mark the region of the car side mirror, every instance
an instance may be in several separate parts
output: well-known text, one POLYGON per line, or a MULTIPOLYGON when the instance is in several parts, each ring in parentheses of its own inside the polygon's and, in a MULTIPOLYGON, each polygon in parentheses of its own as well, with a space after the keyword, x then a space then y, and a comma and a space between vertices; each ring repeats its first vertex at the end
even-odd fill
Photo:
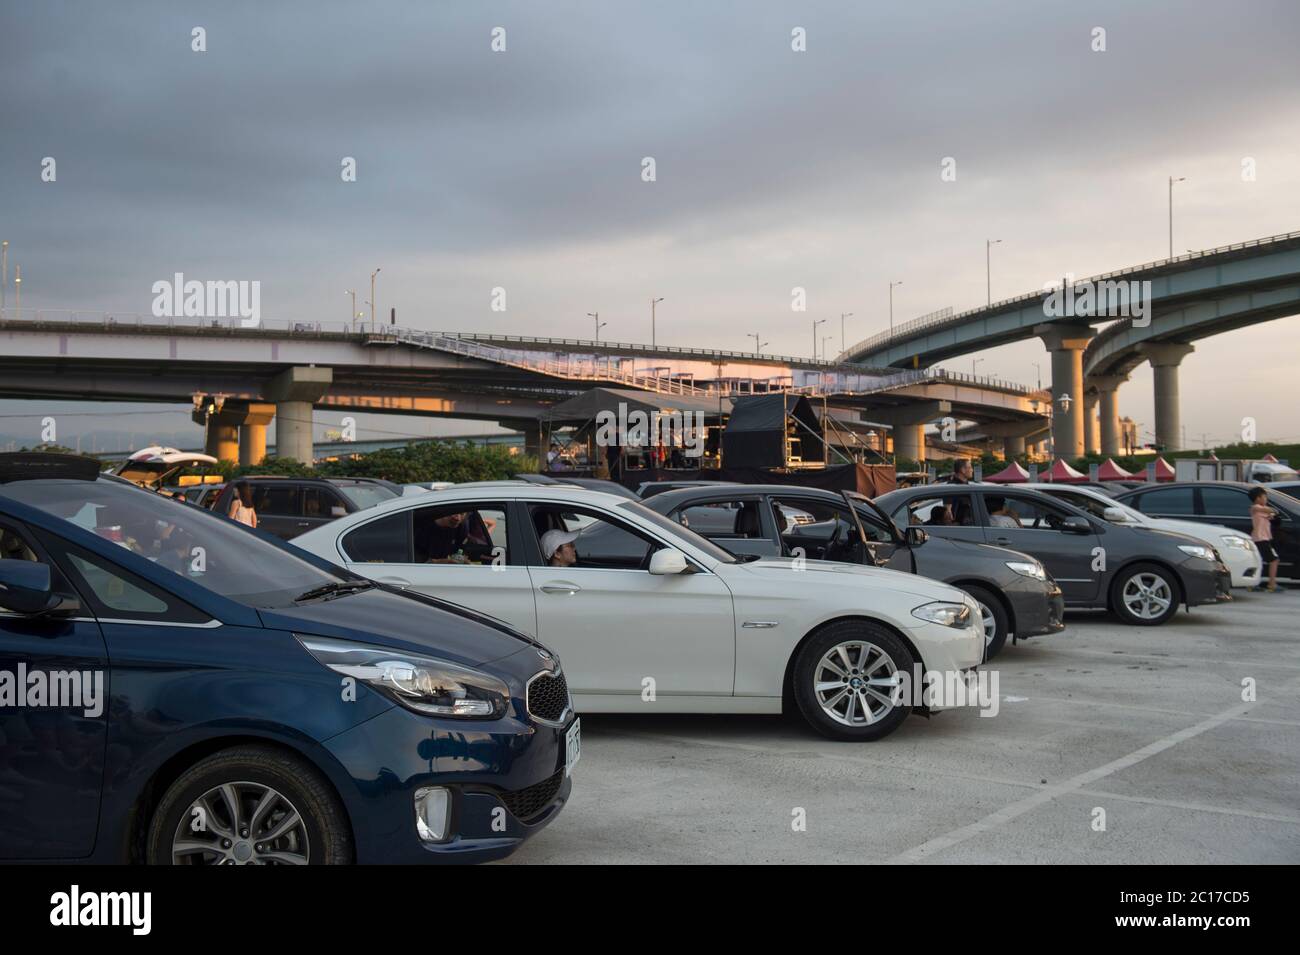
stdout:
POLYGON ((346 508, 339 505, 333 505, 330 512, 332 518, 338 518, 347 516, 346 508))
POLYGON ((919 526, 908 526, 905 530, 905 539, 907 544, 911 546, 919 546, 925 543, 929 538, 928 532, 923 528, 919 526))
POLYGON ((1113 523, 1124 523, 1128 521, 1127 513, 1122 509, 1115 507, 1105 507, 1103 513, 1103 518, 1107 521, 1113 523))
POLYGON ((47 564, 32 561, 11 559, 0 559, 0 608, 24 615, 34 615, 46 612, 58 606, 63 600, 53 592, 50 568, 47 564))
POLYGON ((1089 522, 1085 518, 1072 516, 1065 519, 1059 528, 1063 533, 1078 534, 1088 534, 1092 533, 1092 528, 1089 522))
POLYGON ((673 548, 661 548, 652 554, 648 570, 650 574, 663 576, 684 574, 690 569, 683 553, 673 548))

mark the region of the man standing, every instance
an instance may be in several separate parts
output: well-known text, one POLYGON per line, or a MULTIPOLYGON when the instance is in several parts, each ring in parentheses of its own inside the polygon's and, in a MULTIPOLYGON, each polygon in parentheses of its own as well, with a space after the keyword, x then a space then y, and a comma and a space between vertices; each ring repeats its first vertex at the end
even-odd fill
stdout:
MULTIPOLYGON (((969 495, 962 494, 949 499, 944 511, 944 524, 963 526, 973 524, 969 495)), ((943 483, 962 485, 970 484, 974 474, 973 464, 969 459, 959 458, 955 462, 952 474, 943 483)))

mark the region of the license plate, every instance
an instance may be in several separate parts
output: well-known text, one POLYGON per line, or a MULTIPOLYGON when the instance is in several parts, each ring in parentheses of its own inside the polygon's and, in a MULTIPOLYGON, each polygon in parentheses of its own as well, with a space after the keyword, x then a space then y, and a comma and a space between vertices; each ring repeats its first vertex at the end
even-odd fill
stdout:
POLYGON ((573 724, 567 731, 565 742, 566 747, 565 776, 571 775, 573 768, 580 759, 581 752, 580 729, 580 720, 576 718, 573 724))

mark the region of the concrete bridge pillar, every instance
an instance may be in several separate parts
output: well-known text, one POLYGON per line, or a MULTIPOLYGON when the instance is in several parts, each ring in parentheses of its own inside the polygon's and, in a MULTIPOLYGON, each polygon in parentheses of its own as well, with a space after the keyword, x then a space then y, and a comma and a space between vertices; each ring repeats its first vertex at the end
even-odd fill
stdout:
MULTIPOLYGON (((540 420, 532 419, 504 419, 497 422, 500 427, 522 432, 524 439, 524 454, 535 458, 537 462, 537 469, 544 472, 546 468, 546 454, 549 448, 542 445, 542 424, 540 420)), ((604 449, 600 449, 603 456, 604 449)))
POLYGON ((1003 440, 1003 456, 1008 461, 1025 454, 1026 446, 1026 442, 1024 437, 1005 437, 1003 440))
POLYGON ((1180 450, 1182 442, 1180 414, 1179 369, 1182 359, 1195 350, 1193 345, 1180 343, 1142 343, 1137 348, 1148 359, 1153 368, 1154 388, 1155 431, 1157 445, 1165 450, 1180 450))
POLYGON ((275 419, 277 430, 276 448, 278 457, 294 459, 309 466, 313 464, 313 404, 327 392, 332 382, 332 369, 313 366, 289 368, 272 379, 264 396, 275 403, 275 419))
POLYGON ((1085 453, 1085 429, 1082 358, 1084 349, 1096 332, 1088 325, 1044 324, 1035 327, 1034 331, 1043 341, 1051 355, 1053 414, 1052 434, 1054 453, 1058 458, 1077 458, 1085 453))
POLYGON ((1088 386, 1096 388, 1099 408, 1100 453, 1112 457, 1121 454, 1121 438, 1118 417, 1117 392, 1120 385, 1129 379, 1124 375, 1108 375, 1106 376, 1094 376, 1088 380, 1088 386))
POLYGON ((893 431, 894 457, 918 461, 926 460, 924 430, 926 423, 937 422, 952 413, 952 403, 946 400, 920 402, 914 405, 888 409, 870 410, 863 413, 864 417, 890 426, 893 431))
POLYGON ((214 414, 208 418, 205 452, 215 457, 220 461, 230 463, 237 463, 239 455, 238 425, 221 414, 214 414))
POLYGON ((1094 392, 1084 392, 1084 414, 1085 450, 1087 454, 1098 454, 1100 450, 1100 429, 1097 414, 1099 402, 1099 395, 1094 392))

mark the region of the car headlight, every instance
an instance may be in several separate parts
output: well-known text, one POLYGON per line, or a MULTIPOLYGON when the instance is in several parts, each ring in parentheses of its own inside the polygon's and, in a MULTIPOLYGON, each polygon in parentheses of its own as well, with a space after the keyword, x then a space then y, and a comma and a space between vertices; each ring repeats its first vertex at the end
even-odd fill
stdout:
POLYGON ((1209 561, 1216 561, 1217 557, 1212 549, 1208 547, 1200 545, 1178 545, 1180 551, 1190 556, 1209 561))
POLYGON ((932 602, 914 608, 911 612, 913 616, 926 621, 958 629, 964 629, 969 626, 972 615, 972 609, 964 603, 938 602, 932 602))
POLYGON ((1222 535, 1221 540, 1226 547, 1230 548, 1239 549, 1249 552, 1253 546, 1250 540, 1245 537, 1234 535, 1222 535))
POLYGON ((1038 562, 1007 561, 1006 566, 1018 574, 1044 581, 1046 580, 1046 572, 1042 564, 1038 562))
POLYGON ((303 647, 319 662, 336 672, 363 682, 381 694, 409 709, 422 714, 465 719, 497 719, 505 714, 510 696, 509 687, 498 678, 471 668, 403 651, 314 636, 295 635, 303 647))

